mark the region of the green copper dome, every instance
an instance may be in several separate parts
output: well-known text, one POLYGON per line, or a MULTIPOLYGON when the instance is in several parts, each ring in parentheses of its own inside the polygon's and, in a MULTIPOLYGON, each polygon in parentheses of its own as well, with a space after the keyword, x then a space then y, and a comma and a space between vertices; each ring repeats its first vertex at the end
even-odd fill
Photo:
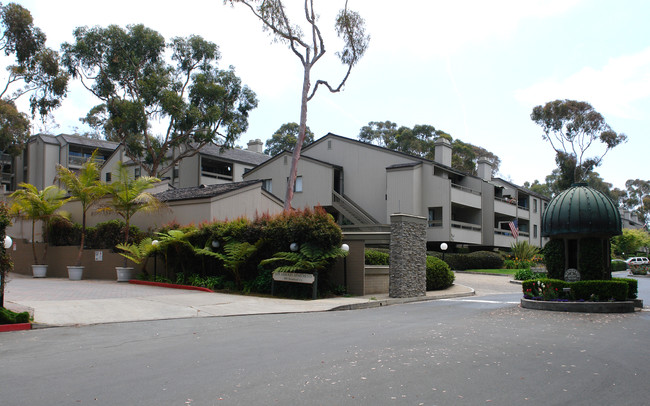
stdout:
POLYGON ((611 236, 621 234, 621 219, 618 209, 610 199, 602 193, 592 188, 588 187, 586 183, 577 183, 551 200, 542 217, 542 236, 548 237, 577 234, 583 234, 597 236, 611 236))

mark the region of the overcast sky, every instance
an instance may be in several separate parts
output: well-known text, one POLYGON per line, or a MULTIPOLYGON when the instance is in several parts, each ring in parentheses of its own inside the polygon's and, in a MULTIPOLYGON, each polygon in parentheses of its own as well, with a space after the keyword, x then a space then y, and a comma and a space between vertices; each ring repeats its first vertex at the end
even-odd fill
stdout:
MULTIPOLYGON (((602 114, 615 131, 627 134, 630 141, 609 152, 598 172, 607 181, 622 189, 627 178, 650 179, 647 161, 650 154, 650 24, 650 2, 643 0, 455 0, 451 1, 391 0, 349 0, 349 7, 364 16, 371 39, 368 52, 353 71, 343 92, 329 95, 323 87, 309 105, 308 124, 318 139, 329 132, 355 139, 361 127, 372 121, 392 121, 400 125, 430 124, 466 142, 486 148, 501 157, 500 176, 519 184, 536 179, 543 181, 555 166, 552 147, 541 139, 542 130, 529 119, 533 106, 564 98, 588 101, 602 114)), ((298 122, 302 72, 299 60, 282 44, 273 44, 259 22, 242 7, 231 8, 219 0, 151 1, 141 0, 98 2, 67 0, 16 1, 31 11, 36 23, 48 36, 48 46, 58 50, 62 42, 71 41, 73 29, 79 26, 143 24, 160 32, 166 38, 196 34, 220 45, 222 69, 234 65, 237 73, 257 94, 260 106, 251 113, 249 130, 237 144, 244 145, 252 138, 268 139, 283 123, 298 122)), ((316 65, 312 78, 337 82, 345 72, 334 55, 338 44, 331 36, 333 18, 345 0, 314 0, 323 30, 326 34, 327 57, 316 65)), ((53 133, 85 131, 78 119, 99 102, 75 82, 63 107, 53 114, 59 127, 53 133)), ((300 16, 302 0, 285 1, 300 16)))

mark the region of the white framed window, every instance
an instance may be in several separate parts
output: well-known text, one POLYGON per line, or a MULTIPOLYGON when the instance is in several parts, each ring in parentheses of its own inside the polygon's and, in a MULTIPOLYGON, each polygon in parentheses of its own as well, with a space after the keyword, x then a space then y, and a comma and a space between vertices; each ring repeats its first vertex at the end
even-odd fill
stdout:
POLYGON ((296 179, 294 187, 294 192, 297 193, 302 192, 303 190, 303 181, 302 176, 297 176, 296 179))

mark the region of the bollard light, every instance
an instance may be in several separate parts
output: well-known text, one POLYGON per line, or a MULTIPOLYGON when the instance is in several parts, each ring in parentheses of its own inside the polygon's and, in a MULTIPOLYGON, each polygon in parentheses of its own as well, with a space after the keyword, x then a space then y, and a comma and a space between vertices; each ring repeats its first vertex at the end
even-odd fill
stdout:
POLYGON ((442 257, 442 261, 444 261, 444 259, 445 253, 448 248, 448 244, 444 242, 440 244, 440 249, 441 249, 443 254, 442 257))
POLYGON ((298 251, 299 247, 299 246, 296 242, 290 244, 290 249, 293 253, 294 252, 298 251))
POLYGON ((12 238, 7 235, 6 234, 4 241, 4 248, 7 249, 11 248, 13 244, 12 238))
POLYGON ((350 248, 348 244, 342 244, 341 247, 342 250, 346 252, 350 252, 349 251, 350 248))
POLYGON ((153 245, 151 246, 156 246, 160 243, 159 242, 158 240, 153 240, 151 244, 153 245))
POLYGON ((218 248, 220 245, 219 241, 215 240, 213 240, 211 244, 213 248, 218 248))

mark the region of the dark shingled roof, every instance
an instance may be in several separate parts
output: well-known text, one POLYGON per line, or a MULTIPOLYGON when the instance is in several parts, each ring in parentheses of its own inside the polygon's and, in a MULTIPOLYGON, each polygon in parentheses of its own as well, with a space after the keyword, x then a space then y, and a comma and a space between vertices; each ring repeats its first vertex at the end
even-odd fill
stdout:
POLYGON ((240 189, 257 183, 262 183, 262 180, 250 180, 252 181, 235 182, 231 183, 208 185, 203 185, 196 187, 192 187, 175 189, 171 189, 155 194, 155 195, 160 201, 165 202, 184 200, 193 199, 208 198, 216 196, 240 189))
POLYGON ((271 158, 270 156, 264 154, 242 149, 234 148, 221 151, 219 146, 211 144, 208 144, 199 151, 203 154, 217 157, 236 162, 254 165, 258 165, 265 162, 271 158))
POLYGON ((549 237, 567 235, 577 235, 610 236, 622 234, 620 214, 615 204, 604 194, 590 187, 585 183, 577 183, 551 200, 542 216, 542 236, 549 237))

